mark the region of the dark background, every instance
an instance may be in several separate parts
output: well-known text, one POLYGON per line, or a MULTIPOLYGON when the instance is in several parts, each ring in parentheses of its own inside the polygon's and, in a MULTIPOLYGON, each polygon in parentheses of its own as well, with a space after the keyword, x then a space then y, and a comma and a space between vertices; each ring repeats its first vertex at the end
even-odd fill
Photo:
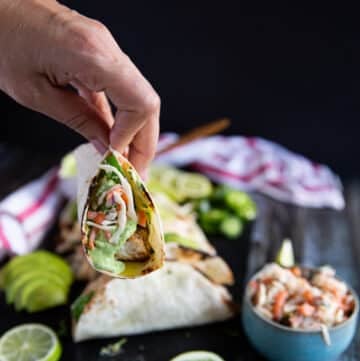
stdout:
MULTIPOLYGON (((345 178, 360 175, 358 158, 360 148, 358 137, 359 129, 360 69, 360 34, 355 9, 349 9, 344 15, 338 5, 333 10, 327 5, 327 14, 321 9, 320 15, 315 15, 315 9, 298 6, 276 8, 273 3, 247 5, 236 2, 201 2, 103 1, 62 1, 88 16, 98 19, 108 26, 121 46, 129 55, 158 91, 162 99, 161 131, 176 131, 183 132, 195 126, 222 116, 230 117, 234 122, 229 132, 241 134, 262 136, 276 141, 319 162, 327 163, 345 178)), ((63 127, 19 106, 2 94, 0 100, 0 140, 59 154, 80 142, 81 138, 63 127)))

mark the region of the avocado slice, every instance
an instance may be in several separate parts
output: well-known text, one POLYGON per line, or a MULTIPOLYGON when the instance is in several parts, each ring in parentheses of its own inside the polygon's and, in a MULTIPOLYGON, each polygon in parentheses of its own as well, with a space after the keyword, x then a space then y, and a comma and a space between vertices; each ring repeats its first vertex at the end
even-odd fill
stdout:
POLYGON ((35 262, 31 263, 26 263, 22 264, 17 268, 10 271, 12 272, 7 273, 4 283, 4 288, 6 289, 19 278, 23 275, 28 273, 34 270, 40 271, 42 275, 41 277, 45 274, 49 273, 53 273, 59 275, 62 279, 64 284, 69 285, 72 283, 72 275, 70 272, 71 278, 70 278, 68 273, 63 272, 62 268, 50 262, 48 264, 35 262))
POLYGON ((30 312, 33 312, 58 305, 65 304, 67 300, 67 293, 62 287, 57 284, 50 278, 43 277, 42 279, 35 280, 24 285, 20 293, 16 296, 15 301, 15 308, 17 311, 25 309, 30 312))
POLYGON ((176 233, 169 232, 171 233, 165 233, 164 237, 166 243, 176 243, 180 245, 181 246, 189 248, 196 249, 198 248, 198 245, 193 240, 182 236, 176 233))
POLYGON ((44 284, 36 287, 30 292, 29 292, 26 300, 26 304, 25 308, 29 313, 40 311, 49 308, 65 304, 67 303, 67 294, 60 289, 54 285, 50 285, 44 284))
POLYGON ((62 277, 59 273, 52 272, 45 272, 41 269, 32 269, 25 273, 20 274, 14 281, 10 283, 6 289, 6 302, 9 304, 14 302, 16 298, 20 297, 23 288, 28 284, 35 281, 40 279, 45 278, 50 282, 55 284, 61 288, 62 288, 65 294, 69 286, 62 277))
POLYGON ((73 277, 71 270, 67 263, 57 256, 49 252, 41 250, 31 253, 27 255, 14 257, 11 261, 9 261, 6 265, 1 271, 1 287, 5 288, 15 279, 21 274, 35 268, 44 270, 44 273, 52 270, 57 273, 61 274, 62 277, 67 284, 71 284, 73 277))

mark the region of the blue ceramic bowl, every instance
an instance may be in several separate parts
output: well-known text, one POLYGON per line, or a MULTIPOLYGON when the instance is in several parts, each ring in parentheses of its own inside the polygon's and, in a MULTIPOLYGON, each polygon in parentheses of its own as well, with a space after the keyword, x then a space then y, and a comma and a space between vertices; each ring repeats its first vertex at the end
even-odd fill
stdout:
POLYGON ((342 352, 344 352, 351 342, 356 331, 356 327, 359 310, 359 300, 355 292, 350 288, 355 300, 355 307, 353 313, 350 318, 343 323, 339 325, 329 329, 331 345, 326 344, 320 331, 311 331, 295 330, 272 321, 261 315, 252 305, 246 288, 242 309, 242 321, 245 332, 249 340, 256 350, 269 360, 274 361, 327 361, 336 360, 342 352))

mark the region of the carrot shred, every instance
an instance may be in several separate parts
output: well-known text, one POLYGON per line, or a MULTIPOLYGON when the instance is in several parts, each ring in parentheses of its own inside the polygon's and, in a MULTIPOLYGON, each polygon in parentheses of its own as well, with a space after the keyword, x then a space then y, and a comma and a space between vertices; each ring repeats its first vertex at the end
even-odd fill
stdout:
POLYGON ((96 236, 96 229, 92 229, 90 233, 89 239, 88 242, 88 248, 91 250, 95 248, 95 244, 94 243, 96 236))
POLYGON ((299 305, 297 309, 300 315, 305 316, 303 317, 308 317, 312 316, 315 311, 315 308, 311 305, 308 303, 304 303, 300 305, 299 305))
POLYGON ((94 219, 94 222, 98 224, 101 224, 105 219, 105 213, 99 212, 94 219))
POLYGON ((137 212, 138 220, 138 224, 143 227, 145 227, 147 223, 147 219, 146 214, 144 211, 141 210, 137 212))
POLYGON ((313 303, 314 299, 312 292, 309 290, 305 290, 303 294, 303 296, 304 300, 308 303, 313 303))
POLYGON ((272 285, 270 284, 273 282, 273 278, 269 277, 264 279, 263 278, 262 283, 266 286, 272 285))
POLYGON ((129 202, 129 200, 125 192, 121 192, 121 196, 124 201, 127 206, 129 202))
POLYGON ((295 266, 291 268, 291 272, 297 277, 301 277, 302 273, 300 268, 296 266, 295 266))
POLYGON ((275 320, 279 320, 282 318, 283 312, 283 307, 288 296, 288 291, 284 290, 281 290, 276 294, 273 306, 273 316, 275 320))

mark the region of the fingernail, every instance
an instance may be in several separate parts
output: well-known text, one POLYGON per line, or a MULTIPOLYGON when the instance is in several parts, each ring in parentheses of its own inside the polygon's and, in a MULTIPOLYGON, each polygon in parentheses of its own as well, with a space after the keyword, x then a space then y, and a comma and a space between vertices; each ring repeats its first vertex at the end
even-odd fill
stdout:
POLYGON ((99 139, 92 139, 91 142, 98 151, 102 154, 104 154, 106 152, 107 148, 99 139))
POLYGON ((141 171, 140 174, 140 175, 144 182, 147 182, 149 177, 148 176, 148 169, 145 169, 141 171))

